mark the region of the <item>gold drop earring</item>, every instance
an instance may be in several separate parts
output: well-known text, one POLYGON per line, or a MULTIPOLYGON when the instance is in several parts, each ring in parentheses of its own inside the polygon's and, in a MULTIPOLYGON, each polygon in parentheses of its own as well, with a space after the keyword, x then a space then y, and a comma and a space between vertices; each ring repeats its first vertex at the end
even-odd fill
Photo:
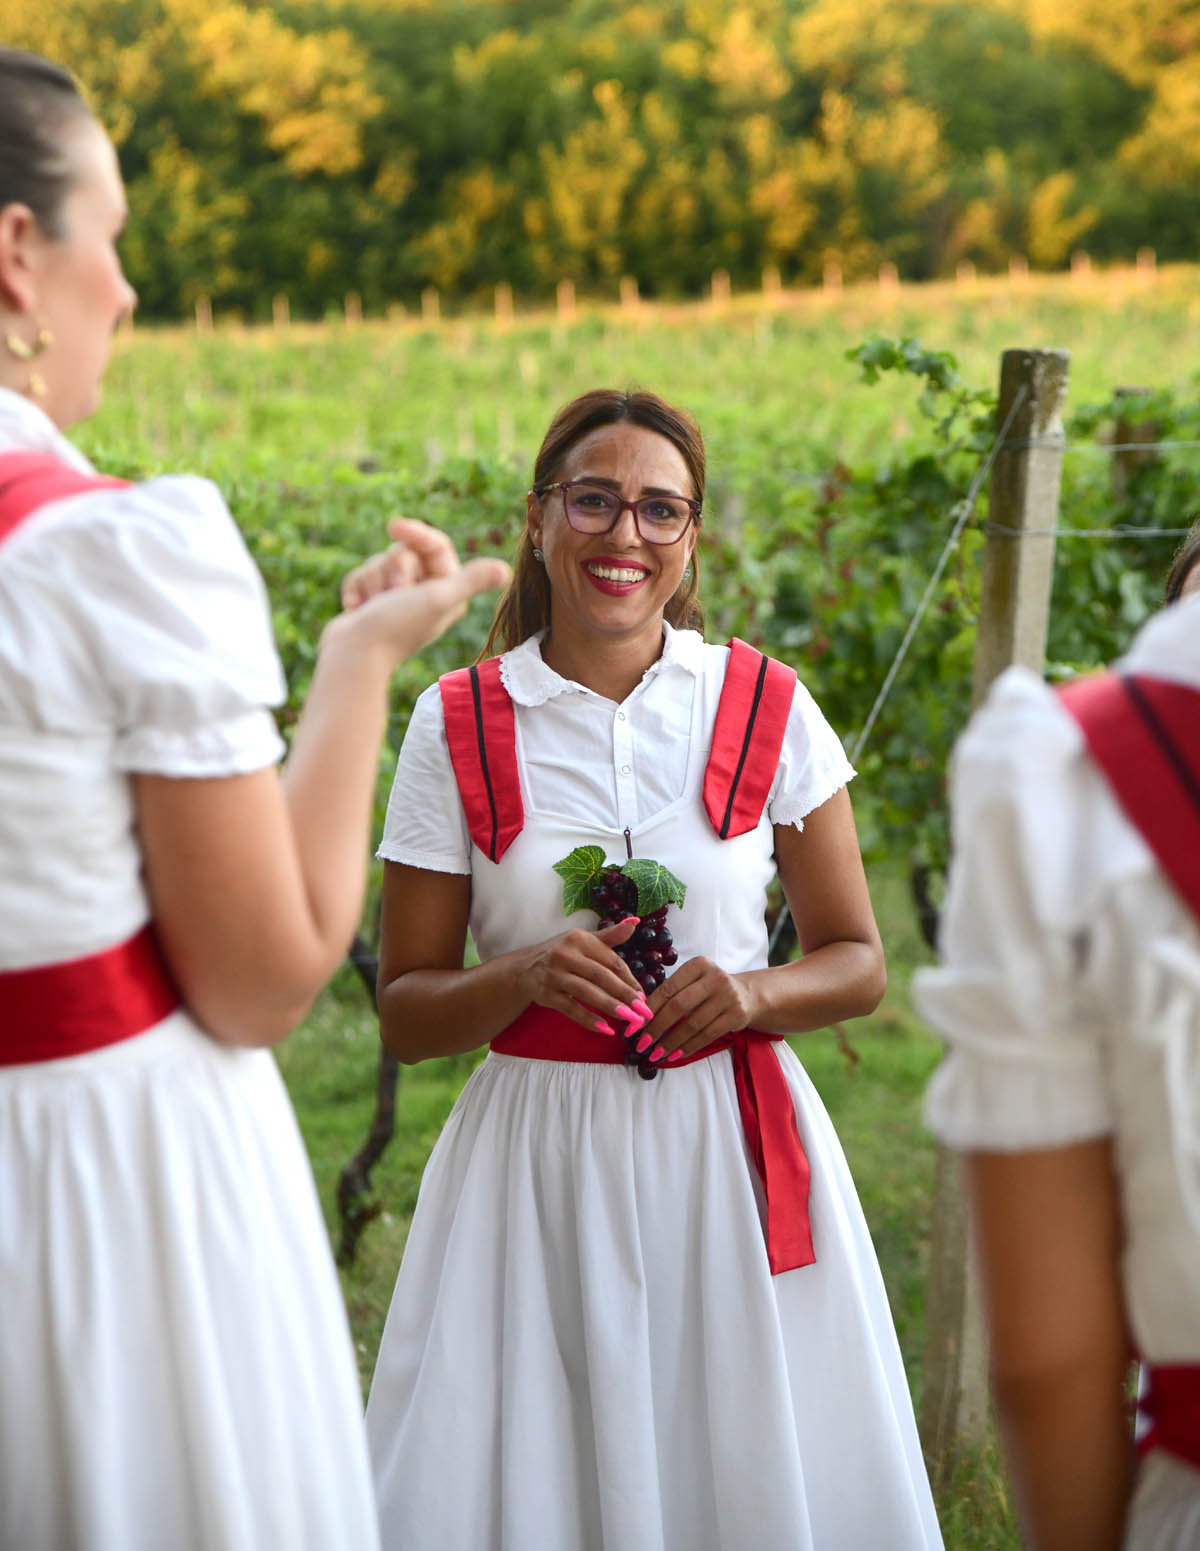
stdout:
MULTIPOLYGON (((51 331, 43 325, 39 325, 35 339, 32 345, 11 330, 4 337, 5 347, 12 357, 23 362, 31 363, 44 353, 55 341, 51 331)), ((31 366, 29 379, 24 391, 31 399, 45 397, 46 389, 45 380, 37 369, 31 366)))

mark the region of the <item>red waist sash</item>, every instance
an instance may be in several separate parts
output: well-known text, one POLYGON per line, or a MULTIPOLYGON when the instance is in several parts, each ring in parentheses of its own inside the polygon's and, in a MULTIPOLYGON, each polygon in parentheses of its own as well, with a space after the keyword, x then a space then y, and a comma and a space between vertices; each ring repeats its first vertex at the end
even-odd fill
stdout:
MULTIPOLYGON (((731 1050, 739 1107, 747 1143, 761 1180, 767 1207, 767 1252, 772 1275, 815 1263, 809 1212, 810 1167, 797 1127, 793 1101, 783 1072, 769 1045, 783 1036, 748 1030, 728 1035, 663 1071, 663 1079, 669 1082, 674 1071, 724 1050, 731 1050)), ((533 1004, 490 1043, 496 1053, 533 1059, 621 1064, 625 1053, 622 1039, 590 1032, 556 1011, 533 1004)))
POLYGON ((1149 1365, 1146 1370, 1149 1391, 1139 1400, 1139 1411, 1150 1420, 1150 1427, 1138 1442, 1139 1453, 1143 1455, 1153 1449, 1162 1448, 1200 1470, 1200 1364, 1149 1365))
POLYGON ((181 1001, 163 960, 153 928, 147 925, 131 938, 107 951, 64 962, 18 970, 0 971, 0 1066, 44 1061, 83 1054, 144 1032, 177 1008, 181 1001))

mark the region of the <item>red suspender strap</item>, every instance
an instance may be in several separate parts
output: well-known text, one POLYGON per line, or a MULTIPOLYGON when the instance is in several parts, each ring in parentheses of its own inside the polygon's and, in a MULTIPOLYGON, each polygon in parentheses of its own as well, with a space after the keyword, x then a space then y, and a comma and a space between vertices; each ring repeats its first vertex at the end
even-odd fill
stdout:
POLYGON ((1139 1410, 1151 1425, 1138 1441, 1138 1453, 1143 1456, 1153 1449, 1161 1448, 1200 1469, 1200 1366, 1187 1364, 1151 1365, 1143 1370, 1146 1383, 1146 1392, 1139 1401, 1139 1410))
POLYGON ((498 862, 523 827, 524 815, 516 758, 515 718, 512 702, 500 678, 499 658, 492 658, 482 664, 450 672, 439 679, 447 742, 472 841, 494 862, 498 862))
POLYGON ((720 839, 732 838, 753 830, 760 821, 778 765, 796 680, 795 671, 735 638, 730 641, 728 665, 719 702, 703 790, 705 809, 720 839))
POLYGON ((1143 836, 1171 884, 1196 915, 1200 918, 1200 690, 1165 680, 1106 672, 1071 683, 1059 691, 1063 705, 1083 729, 1089 750, 1125 814, 1143 836))
POLYGON ((38 452, 0 453, 0 544, 10 535, 24 519, 40 508, 60 499, 98 489, 127 487, 127 481, 76 472, 49 454, 38 452))
POLYGON ((79 1055, 137 1035, 161 1021, 179 1005, 179 996, 163 960, 154 931, 148 925, 130 939, 100 953, 60 963, 0 972, 0 1067, 79 1055))

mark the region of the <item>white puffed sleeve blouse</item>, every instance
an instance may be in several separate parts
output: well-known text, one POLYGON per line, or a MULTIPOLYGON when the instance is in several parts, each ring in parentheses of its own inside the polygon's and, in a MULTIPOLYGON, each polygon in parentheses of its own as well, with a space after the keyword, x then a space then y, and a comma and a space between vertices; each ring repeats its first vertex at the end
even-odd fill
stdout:
MULTIPOLYGON (((1200 1358, 1200 930, 1190 911, 1165 881, 1147 844, 1121 811, 1087 752, 1082 733, 1049 688, 1024 669, 1003 674, 957 746, 952 775, 953 860, 941 930, 941 964, 914 977, 915 1005, 949 1045, 927 1093, 926 1114, 933 1131, 955 1149, 1004 1151, 1056 1147, 1112 1136, 1127 1229, 1123 1271, 1131 1319, 1142 1356, 1159 1361, 1200 1358)), ((1142 631, 1119 668, 1200 687, 1200 597, 1165 610, 1142 631)))
MULTIPOLYGON (((217 489, 204 478, 173 476, 54 500, 26 518, 0 547, 0 850, 5 863, 0 883, 0 969, 96 952, 139 928, 146 916, 128 778, 133 771, 178 777, 218 777, 247 772, 276 762, 284 750, 270 710, 286 693, 263 582, 217 489)), ((34 404, 0 389, 0 451, 45 451, 81 473, 92 468, 34 404)))

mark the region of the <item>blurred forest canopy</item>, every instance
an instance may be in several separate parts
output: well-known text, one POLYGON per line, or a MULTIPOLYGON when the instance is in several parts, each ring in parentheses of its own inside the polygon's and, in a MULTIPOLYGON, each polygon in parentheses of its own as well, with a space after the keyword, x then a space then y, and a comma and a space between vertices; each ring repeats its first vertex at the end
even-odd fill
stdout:
POLYGON ((466 304, 506 281, 522 299, 547 299, 563 277, 585 293, 614 294, 619 276, 634 276, 645 296, 694 296, 723 268, 736 285, 758 286, 768 265, 789 285, 817 282, 831 264, 849 281, 890 262, 909 280, 951 273, 964 259, 990 270, 1022 255, 1035 267, 1058 268, 1081 246, 1099 261, 1129 260, 1145 245, 1166 261, 1200 253, 1200 9, 1190 0, 623 0, 0 0, 0 39, 47 53, 76 71, 119 144, 133 211, 124 253, 146 315, 177 316, 203 295, 253 318, 267 315, 273 293, 286 292, 295 311, 317 314, 356 291, 368 310, 414 301, 425 285, 466 304))

